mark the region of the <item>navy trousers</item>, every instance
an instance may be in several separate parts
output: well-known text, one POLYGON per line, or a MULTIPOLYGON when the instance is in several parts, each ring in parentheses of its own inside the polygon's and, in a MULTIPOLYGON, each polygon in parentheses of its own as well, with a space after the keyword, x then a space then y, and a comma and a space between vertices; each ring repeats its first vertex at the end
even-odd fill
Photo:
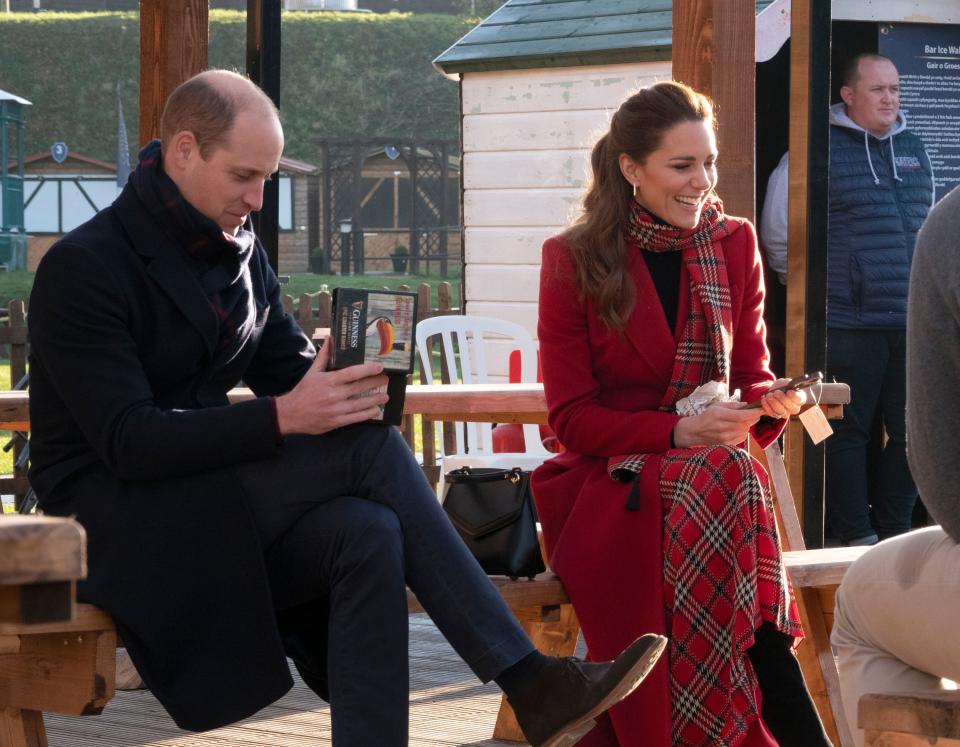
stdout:
POLYGON ((408 725, 408 670, 406 585, 412 589, 447 640, 482 681, 489 681, 534 650, 523 630, 451 526, 432 489, 399 433, 393 427, 361 424, 319 436, 288 437, 278 458, 237 468, 266 551, 267 566, 285 645, 306 683, 331 703, 334 743, 339 747, 406 746, 408 725))
POLYGON ((833 422, 834 435, 826 440, 826 471, 825 494, 828 520, 835 536, 845 542, 857 542, 876 536, 882 539, 911 530, 912 513, 917 497, 917 490, 907 463, 905 441, 905 380, 906 336, 903 330, 848 330, 831 328, 828 332, 828 375, 851 386, 851 403, 844 407, 844 419, 833 422), (879 415, 888 437, 874 475, 869 474, 868 456, 873 423, 879 415))

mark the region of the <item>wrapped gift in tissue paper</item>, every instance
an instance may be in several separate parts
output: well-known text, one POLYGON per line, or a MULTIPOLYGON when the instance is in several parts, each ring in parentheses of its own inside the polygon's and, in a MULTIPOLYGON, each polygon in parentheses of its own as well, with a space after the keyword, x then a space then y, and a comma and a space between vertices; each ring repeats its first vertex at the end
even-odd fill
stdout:
POLYGON ((731 396, 726 383, 721 381, 711 381, 697 387, 690 395, 677 401, 676 406, 676 411, 679 415, 686 416, 699 415, 710 405, 722 402, 740 402, 740 392, 738 388, 731 396))

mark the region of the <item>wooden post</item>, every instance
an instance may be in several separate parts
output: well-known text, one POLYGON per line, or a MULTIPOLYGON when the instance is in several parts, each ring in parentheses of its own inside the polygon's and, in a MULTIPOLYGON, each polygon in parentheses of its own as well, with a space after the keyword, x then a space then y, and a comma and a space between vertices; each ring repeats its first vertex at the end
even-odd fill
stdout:
MULTIPOLYGON (((792 5, 789 146, 788 273, 786 335, 786 375, 795 376, 805 371, 824 370, 826 355, 826 255, 829 154, 829 126, 827 114, 830 91, 830 5, 809 0, 794 0, 792 5)), ((823 547, 823 447, 813 447, 805 437, 799 423, 790 422, 787 439, 788 468, 792 487, 808 547, 823 547)))
POLYGON ((727 213, 754 219, 755 207, 755 4, 750 0, 727 0, 721 4, 708 0, 699 0, 695 2, 674 2, 672 62, 674 79, 681 81, 710 96, 715 101, 718 126, 718 145, 720 153, 718 190, 727 213))
POLYGON ((413 142, 409 148, 409 157, 407 161, 410 177, 410 200, 409 251, 409 272, 414 275, 419 274, 420 242, 420 233, 418 217, 418 199, 419 181, 417 147, 413 142))
POLYGON ((722 198, 727 213, 756 221, 755 154, 755 71, 755 3, 751 0, 728 1, 719 6, 714 18, 714 36, 712 84, 712 96, 717 106, 719 163, 718 192, 722 198))
MULTIPOLYGON (((247 0, 247 43, 246 70, 249 77, 271 98, 279 110, 280 104, 281 31, 281 3, 262 0, 247 0)), ((262 209, 253 215, 254 229, 264 246, 271 266, 275 272, 279 272, 279 180, 275 178, 265 184, 262 209)))
MULTIPOLYGON (((440 147, 441 160, 440 191, 440 224, 441 228, 440 241, 440 273, 443 278, 448 277, 448 227, 451 222, 448 213, 449 143, 443 142, 440 147)), ((426 270, 429 274, 429 262, 426 270)))
POLYGON ((672 19, 672 72, 673 78, 709 95, 713 88, 712 82, 713 68, 713 0, 683 0, 673 2, 672 19))
MULTIPOLYGON (((11 388, 15 387, 27 375, 27 356, 28 352, 26 322, 26 307, 24 301, 20 299, 14 299, 8 303, 8 323, 10 334, 10 364, 11 388), (22 333, 22 341, 18 338, 22 333)), ((26 497, 29 487, 27 475, 27 464, 18 467, 17 463, 27 443, 26 438, 17 438, 14 444, 13 451, 14 464, 13 471, 13 488, 15 510, 19 511, 26 497)))
POLYGON ((336 218, 333 208, 334 204, 332 196, 332 181, 330 157, 330 144, 324 140, 321 147, 322 155, 322 173, 323 185, 321 198, 323 202, 323 206, 320 212, 323 230, 323 251, 322 274, 331 275, 333 243, 332 235, 335 228, 334 222, 336 218))
POLYGON ((176 86, 193 75, 208 67, 208 4, 206 0, 184 0, 174 3, 157 0, 140 0, 140 110, 139 143, 141 147, 159 135, 160 116, 167 98, 176 86))

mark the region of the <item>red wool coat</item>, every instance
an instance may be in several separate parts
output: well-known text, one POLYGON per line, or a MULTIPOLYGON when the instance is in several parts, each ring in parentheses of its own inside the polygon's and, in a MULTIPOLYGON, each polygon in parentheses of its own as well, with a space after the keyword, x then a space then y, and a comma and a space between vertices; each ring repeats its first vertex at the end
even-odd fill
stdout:
MULTIPOLYGON (((633 453, 661 454, 670 448, 670 433, 680 416, 658 410, 673 371, 677 339, 688 317, 689 277, 682 267, 676 328, 670 331, 658 296, 640 252, 632 254, 630 270, 638 298, 623 334, 605 329, 592 303, 579 300, 575 272, 565 240, 554 236, 543 246, 538 331, 550 424, 567 450, 535 470, 532 483, 551 568, 560 575, 576 607, 592 660, 611 659, 640 633, 665 631, 663 600, 661 538, 663 522, 658 482, 659 458, 650 458, 641 476, 641 509, 633 512, 624 509, 630 486, 613 481, 606 472, 609 456, 633 453)), ((743 401, 757 400, 773 382, 762 317, 764 290, 762 266, 753 225, 748 222, 721 242, 731 286, 733 334, 730 389, 740 389, 743 401)), ((660 662, 650 677, 631 697, 610 711, 610 722, 601 723, 582 744, 633 747, 668 747, 671 743, 668 667, 660 662)), ((782 424, 764 420, 753 432, 761 446, 769 443, 779 434, 782 424)), ((743 746, 776 744, 759 723, 743 746)))

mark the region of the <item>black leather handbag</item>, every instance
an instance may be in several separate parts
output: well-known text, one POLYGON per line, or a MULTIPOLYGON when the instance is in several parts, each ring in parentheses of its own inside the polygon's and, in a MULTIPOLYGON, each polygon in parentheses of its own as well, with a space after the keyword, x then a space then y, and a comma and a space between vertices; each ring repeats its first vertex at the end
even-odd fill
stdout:
POLYGON ((444 474, 445 490, 443 498, 443 507, 456 530, 486 573, 490 575, 507 575, 514 579, 523 576, 531 578, 545 570, 536 529, 536 515, 530 487, 530 473, 517 468, 506 470, 501 469, 464 467, 444 474))

